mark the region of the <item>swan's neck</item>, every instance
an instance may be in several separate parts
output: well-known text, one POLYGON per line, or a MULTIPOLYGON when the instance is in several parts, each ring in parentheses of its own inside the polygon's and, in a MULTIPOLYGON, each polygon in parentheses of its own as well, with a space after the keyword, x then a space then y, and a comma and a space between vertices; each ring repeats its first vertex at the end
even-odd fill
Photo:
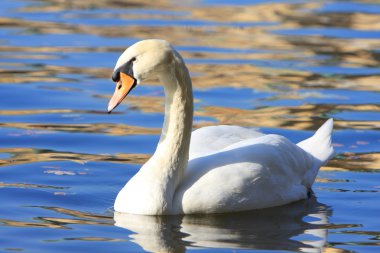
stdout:
POLYGON ((168 69, 168 71, 158 77, 164 86, 165 96, 165 115, 163 127, 159 143, 154 154, 148 162, 140 169, 149 175, 154 177, 154 182, 150 186, 158 202, 165 206, 159 207, 163 212, 171 207, 174 193, 178 185, 182 180, 188 161, 190 140, 191 136, 193 113, 193 103, 192 86, 190 77, 188 71, 181 58, 175 58, 173 67, 168 69))

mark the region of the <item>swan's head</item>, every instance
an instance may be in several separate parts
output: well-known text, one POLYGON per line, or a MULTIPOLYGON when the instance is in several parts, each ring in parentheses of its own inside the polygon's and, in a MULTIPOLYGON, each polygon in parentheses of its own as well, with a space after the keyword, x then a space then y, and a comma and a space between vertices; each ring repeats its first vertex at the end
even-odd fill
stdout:
POLYGON ((110 112, 117 107, 135 86, 147 79, 158 77, 163 72, 167 71, 173 59, 173 49, 167 41, 154 39, 139 41, 125 50, 118 60, 115 67, 112 75, 112 79, 116 84, 116 89, 108 105, 108 112, 110 112))

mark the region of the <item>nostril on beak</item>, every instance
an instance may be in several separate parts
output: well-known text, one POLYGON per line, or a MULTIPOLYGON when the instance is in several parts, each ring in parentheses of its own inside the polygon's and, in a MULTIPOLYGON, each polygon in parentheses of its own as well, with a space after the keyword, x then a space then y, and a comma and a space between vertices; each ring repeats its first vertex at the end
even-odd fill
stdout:
POLYGON ((112 76, 112 80, 115 82, 118 82, 120 79, 120 71, 117 71, 113 72, 112 76))

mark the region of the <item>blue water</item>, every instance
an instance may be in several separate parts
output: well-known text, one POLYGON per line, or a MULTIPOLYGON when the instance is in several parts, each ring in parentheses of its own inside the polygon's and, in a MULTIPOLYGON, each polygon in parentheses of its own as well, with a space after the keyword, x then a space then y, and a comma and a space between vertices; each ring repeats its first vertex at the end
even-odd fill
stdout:
POLYGON ((37 0, 2 0, 0 11, 0 126, 0 252, 191 252, 201 250, 207 252, 234 252, 242 250, 255 252, 378 252, 380 243, 380 111, 379 76, 380 28, 379 4, 375 1, 242 1, 236 2, 220 0, 186 1, 182 3, 159 1, 122 2, 105 0, 92 2, 37 0), (106 114, 106 106, 115 86, 110 79, 115 62, 122 51, 132 43, 147 38, 161 38, 170 41, 184 57, 193 78, 195 105, 194 128, 218 124, 232 124, 257 127, 264 132, 281 134, 296 142, 308 137, 329 117, 335 118, 333 141, 337 154, 319 173, 313 188, 316 197, 286 206, 237 214, 198 216, 150 217, 127 215, 114 215, 112 207, 117 192, 132 177, 155 150, 163 120, 163 89, 153 81, 136 88, 112 114, 106 114))

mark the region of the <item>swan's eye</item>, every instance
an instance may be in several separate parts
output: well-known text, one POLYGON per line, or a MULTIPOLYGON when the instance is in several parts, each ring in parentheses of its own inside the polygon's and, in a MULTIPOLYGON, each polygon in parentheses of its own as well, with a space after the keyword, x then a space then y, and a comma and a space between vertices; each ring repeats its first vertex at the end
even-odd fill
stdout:
POLYGON ((134 58, 131 58, 130 62, 132 62, 136 61, 136 57, 132 57, 134 58))

